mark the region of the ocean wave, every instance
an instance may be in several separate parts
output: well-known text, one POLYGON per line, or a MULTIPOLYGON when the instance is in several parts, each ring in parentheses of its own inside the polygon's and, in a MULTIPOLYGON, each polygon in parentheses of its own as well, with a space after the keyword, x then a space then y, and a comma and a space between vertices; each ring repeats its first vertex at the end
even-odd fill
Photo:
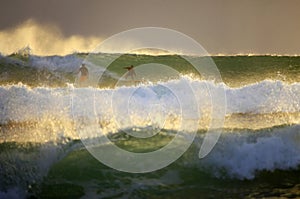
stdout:
POLYGON ((0 144, 1 149, 0 156, 0 198, 27 198, 34 193, 32 191, 33 187, 42 182, 44 177, 46 176, 53 165, 58 162, 62 159, 72 151, 82 148, 82 144, 75 141, 62 143, 57 142, 37 143, 25 142, 21 143, 9 142, 0 144))
MULTIPOLYGON (((153 63, 161 64, 175 70, 181 74, 192 74, 195 76, 199 76, 194 67, 182 57, 178 55, 168 55, 156 56, 128 54, 82 54, 72 54, 64 56, 39 56, 31 55, 24 57, 18 54, 4 57, 0 55, 0 84, 3 85, 21 82, 24 84, 37 87, 42 85, 56 87, 66 86, 67 83, 74 82, 77 73, 81 63, 85 62, 90 72, 93 83, 103 87, 109 85, 116 80, 120 80, 120 77, 125 74, 124 66, 133 65, 137 67, 148 64, 151 69, 153 63), (98 81, 101 74, 102 74, 106 83, 100 84, 98 81)), ((263 56, 238 56, 189 57, 190 59, 201 64, 206 65, 208 60, 212 59, 215 63, 221 75, 224 82, 228 85, 236 87, 245 86, 268 79, 275 80, 279 80, 286 83, 292 83, 299 82, 300 60, 298 56, 293 57, 289 56, 273 56, 269 55, 263 56)), ((164 71, 157 69, 157 78, 164 71)), ((142 75, 136 79, 142 80, 146 76, 142 75)))
MULTIPOLYGON (((205 172, 218 179, 237 179, 242 180, 246 179, 250 180, 256 178, 262 172, 267 171, 272 172, 276 170, 295 170, 299 169, 300 161, 300 139, 299 135, 300 127, 298 124, 293 126, 289 126, 252 131, 245 130, 223 133, 214 148, 205 158, 201 159, 198 156, 199 148, 203 140, 203 134, 198 134, 191 147, 175 164, 172 168, 182 170, 182 166, 186 170, 197 167, 198 172, 205 172)), ((0 179, 6 179, 0 181, 2 185, 8 187, 16 183, 20 187, 27 187, 32 184, 37 183, 46 176, 50 168, 56 163, 62 160, 70 154, 77 153, 84 148, 81 142, 69 140, 68 142, 62 143, 49 142, 41 144, 25 143, 11 143, 1 144, 2 149, 6 152, 0 154, 0 166, 2 171, 0 179)), ((125 138, 114 140, 114 145, 121 141, 126 150, 126 146, 130 149, 138 147, 141 145, 146 146, 144 141, 136 141, 128 137, 123 137, 125 138)), ((64 162, 64 166, 68 166, 68 164, 72 164, 72 158, 67 158, 64 162)), ((156 150, 157 143, 155 141, 152 145, 148 143, 148 148, 156 150)), ((162 134, 158 139, 162 139, 167 135, 162 134)), ((85 164, 81 161, 80 164, 85 164)), ((82 153, 88 155, 88 153, 82 153)))
POLYGON ((253 179, 260 171, 269 171, 271 172, 277 169, 286 170, 293 169, 297 169, 300 164, 300 138, 299 136, 300 128, 299 124, 294 126, 268 129, 253 132, 245 131, 240 131, 240 133, 226 133, 222 135, 217 144, 209 155, 204 158, 204 159, 197 161, 199 168, 204 169, 210 172, 215 176, 221 178, 253 179))
POLYGON ((239 112, 242 113, 246 113, 250 112, 255 113, 285 112, 296 112, 300 110, 300 83, 287 84, 281 81, 266 80, 264 81, 233 89, 226 87, 226 95, 228 104, 228 112, 233 113, 239 112))
POLYGON ((28 65, 40 69, 45 69, 45 68, 51 71, 69 72, 73 72, 78 70, 83 61, 83 59, 77 56, 75 55, 77 54, 70 54, 72 55, 60 56, 50 56, 46 57, 36 56, 30 56, 28 61, 28 65))
POLYGON ((46 142, 60 139, 65 136, 74 139, 79 139, 74 124, 83 119, 87 119, 99 126, 105 134, 117 132, 123 129, 133 128, 140 129, 156 129, 179 130, 182 126, 182 107, 185 107, 185 112, 189 114, 195 114, 195 110, 189 107, 189 98, 195 98, 198 105, 199 121, 199 129, 206 129, 211 128, 211 111, 213 107, 217 109, 226 105, 226 114, 217 116, 224 118, 224 129, 256 129, 269 128, 273 126, 299 124, 300 100, 300 83, 288 84, 278 81, 265 81, 238 88, 231 88, 221 84, 216 84, 211 81, 204 81, 187 79, 174 80, 159 84, 143 85, 110 89, 90 88, 77 88, 72 85, 65 88, 36 87, 32 88, 22 84, 6 86, 0 86, 0 137, 1 141, 19 141, 46 142), (210 91, 219 91, 225 89, 227 103, 220 101, 212 107, 210 91), (193 89, 193 92, 187 92, 181 85, 183 81, 188 81, 193 89), (178 99, 169 88, 175 89, 177 93, 181 93, 183 99, 178 99))
MULTIPOLYGON (((176 112, 179 108, 179 102, 171 89, 182 89, 181 85, 187 82, 191 85, 194 93, 188 93, 184 90, 178 90, 184 93, 185 98, 187 98, 195 96, 201 113, 212 108, 210 92, 218 92, 224 89, 226 95, 227 103, 226 114, 244 113, 259 114, 265 113, 288 112, 300 112, 300 83, 287 84, 280 81, 274 81, 268 80, 238 88, 231 88, 223 84, 216 84, 212 81, 205 81, 195 80, 184 77, 179 80, 174 80, 157 84, 133 86, 129 87, 121 87, 113 89, 83 88, 77 88, 70 85, 66 88, 60 88, 38 87, 32 88, 22 84, 4 86, 0 86, 0 122, 5 124, 5 121, 23 121, 34 120, 44 115, 69 116, 75 112, 79 114, 84 113, 83 108, 91 107, 92 105, 87 103, 96 103, 95 110, 99 116, 112 116, 113 112, 111 104, 113 98, 114 104, 116 110, 124 109, 124 107, 117 107, 119 102, 126 98, 131 93, 131 100, 135 100, 129 109, 133 109, 142 116, 144 111, 150 108, 149 105, 155 103, 169 105, 162 107, 167 112, 176 112), (72 103, 82 107, 72 111, 72 103), (71 101, 77 99, 76 103, 71 101), (114 96, 119 98, 114 100, 114 96)), ((225 106, 224 102, 220 102, 217 106, 225 106)), ((91 113, 85 113, 90 115, 94 115, 94 108, 91 113)), ((186 103, 183 98, 180 103, 186 103)))

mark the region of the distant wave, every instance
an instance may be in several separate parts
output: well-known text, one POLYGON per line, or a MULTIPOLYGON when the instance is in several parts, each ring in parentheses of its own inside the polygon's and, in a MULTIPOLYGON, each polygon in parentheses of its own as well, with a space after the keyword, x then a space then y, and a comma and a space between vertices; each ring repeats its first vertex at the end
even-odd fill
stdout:
POLYGON ((46 68, 51 71, 71 72, 73 72, 77 70, 79 68, 83 61, 84 60, 80 58, 74 54, 70 55, 64 56, 50 56, 46 57, 34 56, 30 56, 29 61, 29 65, 36 68, 40 68, 41 69, 46 68))
MULTIPOLYGON (((64 56, 37 56, 31 55, 28 57, 21 57, 17 55, 4 57, 0 56, 0 85, 12 84, 20 82, 27 85, 34 86, 45 86, 58 87, 65 86, 69 83, 74 82, 80 65, 85 61, 90 71, 92 82, 98 84, 98 77, 103 73, 105 85, 100 85, 103 87, 119 79, 126 71, 121 68, 136 62, 136 66, 147 63, 160 63, 169 66, 179 72, 181 75, 192 74, 197 76, 193 67, 182 58, 175 55, 167 55, 159 57, 143 55, 134 56, 129 55, 116 59, 122 55, 116 54, 98 54, 93 57, 87 58, 88 54, 73 54, 64 56), (105 68, 107 64, 112 67, 105 68)), ((225 83, 228 85, 236 87, 243 86, 269 79, 274 80, 279 80, 286 83, 290 83, 299 82, 299 72, 300 60, 296 57, 260 56, 254 57, 236 55, 235 57, 219 55, 212 58, 217 66, 225 83)), ((191 59, 195 59, 202 64, 206 64, 206 58, 194 57, 191 59)))
POLYGON ((223 53, 218 53, 214 54, 211 54, 211 56, 234 56, 232 57, 237 56, 263 56, 278 57, 296 57, 300 56, 300 54, 276 54, 272 53, 274 54, 268 53, 264 54, 252 53, 237 53, 233 54, 223 53))
MULTIPOLYGON (((84 60, 83 56, 84 57, 88 55, 87 53, 82 53, 82 56, 77 56, 81 54, 76 53, 63 56, 56 55, 48 56, 43 56, 31 55, 28 57, 28 61, 26 63, 19 59, 11 57, 0 55, 0 60, 7 63, 14 64, 23 65, 27 65, 38 68, 46 68, 50 70, 56 70, 68 72, 76 70, 81 64, 84 60)), ((212 54, 211 57, 256 57, 254 56, 263 57, 296 57, 300 56, 300 55, 288 55, 266 54, 212 54)), ((98 53, 94 55, 96 55, 104 58, 108 56, 120 56, 123 54, 114 54, 98 53)), ((165 55, 158 55, 159 56, 175 56, 178 54, 167 54, 165 55)), ((148 55, 146 54, 134 54, 134 53, 131 55, 148 55)), ((197 56, 191 56, 194 57, 199 57, 197 56)), ((153 55, 153 56, 157 56, 157 55, 153 55)))
POLYGON ((52 56, 39 56, 31 55, 27 57, 22 58, 22 55, 20 58, 17 56, 6 56, 0 55, 0 60, 2 63, 23 66, 30 66, 36 68, 43 69, 47 69, 51 71, 53 71, 57 70, 63 72, 70 72, 74 71, 79 68, 83 60, 83 59, 77 56, 77 54, 69 54, 71 55, 60 56, 56 55, 52 56), (25 59, 27 60, 22 60, 25 59))

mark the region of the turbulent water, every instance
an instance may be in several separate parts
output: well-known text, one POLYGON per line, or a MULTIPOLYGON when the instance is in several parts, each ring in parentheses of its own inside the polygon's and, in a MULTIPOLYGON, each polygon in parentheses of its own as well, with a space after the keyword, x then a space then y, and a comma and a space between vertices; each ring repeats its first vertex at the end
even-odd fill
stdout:
MULTIPOLYGON (((192 75, 193 71, 187 63, 175 55, 162 56, 132 55, 121 56, 117 61, 113 62, 105 72, 105 78, 94 87, 77 87, 76 82, 76 72, 86 55, 70 55, 63 57, 56 56, 48 57, 40 57, 36 56, 24 57, 13 56, 0 58, 0 189, 0 198, 25 198, 29 197, 46 198, 169 198, 227 198, 300 197, 300 66, 300 57, 254 56, 213 57, 224 81, 219 83, 212 79, 206 80, 198 76, 192 75), (118 171, 108 167, 95 159, 86 149, 80 140, 93 139, 98 136, 107 136, 110 142, 126 150, 139 153, 154 151, 168 144, 177 134, 182 122, 182 106, 187 113, 195 111, 185 106, 193 96, 198 106, 199 119, 196 136, 190 148, 177 160, 165 168, 149 173, 137 174, 118 171), (171 66, 181 74, 179 77, 157 82, 140 82, 122 86, 114 85, 116 79, 121 78, 123 71, 122 66, 144 64, 150 62, 161 63, 171 66), (222 128, 214 128, 210 127, 212 108, 221 109, 224 103, 212 104, 211 93, 224 89, 226 96, 226 111, 222 128), (198 153, 208 129, 213 133, 220 132, 221 136, 214 148, 205 158, 199 159, 198 153), (90 120, 84 129, 92 125, 101 131, 100 135, 98 131, 85 135, 79 132, 78 121, 90 120), (185 97, 179 101, 167 88, 171 88, 185 97), (131 135, 150 135, 154 132, 158 134, 142 140, 131 135), (182 85, 189 83, 194 93, 187 92, 182 85), (124 102, 129 92, 132 96, 129 101, 124 102)), ((100 54, 97 58, 99 63, 114 56, 100 54)), ((105 150, 107 143, 99 143, 99 148, 105 150)), ((189 132, 187 127, 180 131, 189 132)), ((104 71, 100 66, 97 71, 104 71)), ((206 58, 194 58, 202 60, 206 58)))

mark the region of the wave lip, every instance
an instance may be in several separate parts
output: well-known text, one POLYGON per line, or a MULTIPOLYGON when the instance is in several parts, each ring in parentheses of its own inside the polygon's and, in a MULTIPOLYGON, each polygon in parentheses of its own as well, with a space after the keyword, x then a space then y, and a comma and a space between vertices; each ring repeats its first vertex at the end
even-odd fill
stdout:
POLYGON ((238 88, 226 88, 226 94, 228 102, 228 113, 260 113, 283 112, 295 112, 300 111, 300 83, 287 84, 281 81, 265 80, 264 81, 249 85, 238 88))

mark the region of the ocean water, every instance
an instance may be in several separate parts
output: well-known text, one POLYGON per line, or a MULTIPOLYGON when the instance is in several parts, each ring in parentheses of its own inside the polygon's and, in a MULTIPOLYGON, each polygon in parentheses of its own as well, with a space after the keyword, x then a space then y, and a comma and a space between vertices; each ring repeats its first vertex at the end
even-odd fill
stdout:
MULTIPOLYGON (((184 60, 176 55, 155 56, 145 55, 122 55, 106 69, 99 67, 90 72, 100 72, 104 74, 97 84, 92 86, 78 86, 76 71, 86 57, 85 53, 65 56, 51 56, 47 57, 33 56, 28 57, 12 56, 0 56, 0 198, 230 198, 300 198, 300 57, 272 56, 220 56, 212 57, 218 68, 224 82, 217 82, 212 79, 204 79, 184 60), (195 137, 191 145, 181 157, 162 169, 146 173, 129 173, 116 170, 97 160, 86 148, 86 140, 97 143, 98 150, 106 151, 109 145, 115 145, 125 150, 137 153, 145 153, 155 151, 170 143, 178 134, 191 133, 188 124, 181 130, 182 116, 182 106, 186 114, 195 111, 186 106, 194 96, 199 115, 195 137), (151 82, 141 81, 117 85, 125 71, 122 67, 133 64, 135 66, 148 63, 158 63, 170 66, 180 73, 171 78, 151 82), (212 108, 221 109, 222 103, 211 105, 211 92, 223 89, 226 95, 226 112, 224 116, 224 123, 221 128, 210 128, 212 108), (220 138, 210 153, 203 158, 199 158, 199 151, 208 130, 212 133, 220 133, 220 138), (172 88, 180 95, 185 96, 180 102, 167 88, 172 88), (96 142, 101 135, 109 138, 109 143, 96 142), (183 89, 186 83, 192 86, 192 94, 183 89), (129 102, 123 101, 130 93, 131 97, 129 102), (82 127, 87 133, 82 135, 82 127), (145 138, 137 137, 144 134, 145 138), (124 108, 126 102, 128 107, 124 108)), ((112 54, 98 54, 91 58, 99 65, 114 58, 112 54)), ((193 57, 206 64, 207 57, 193 57)))

